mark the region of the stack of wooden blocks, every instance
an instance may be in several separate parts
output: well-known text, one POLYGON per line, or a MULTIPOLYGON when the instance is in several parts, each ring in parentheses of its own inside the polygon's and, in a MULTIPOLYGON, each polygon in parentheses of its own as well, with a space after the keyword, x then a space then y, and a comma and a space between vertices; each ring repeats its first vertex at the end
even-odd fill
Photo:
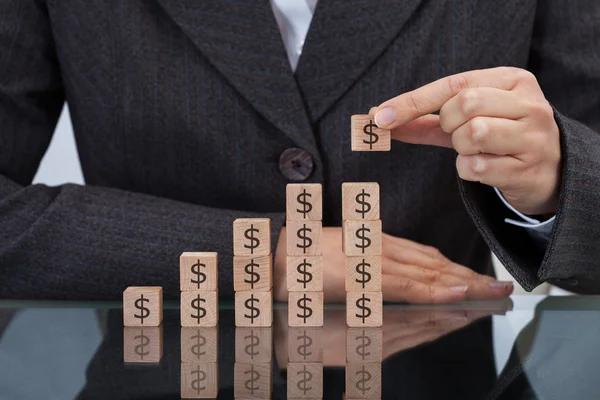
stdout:
POLYGON ((382 346, 382 327, 375 327, 373 328, 348 328, 346 340, 346 363, 345 376, 346 380, 345 389, 345 400, 362 399, 381 399, 382 393, 382 374, 381 370, 382 356, 383 351, 382 346))
POLYGON ((349 327, 373 327, 382 326, 382 311, 383 307, 382 292, 382 224, 380 219, 379 188, 378 183, 342 183, 343 252, 346 256, 346 319, 349 327))
POLYGON ((218 327, 181 327, 181 398, 216 398, 218 394, 219 383, 218 382, 218 327))
POLYGON ((255 328, 245 327, 236 327, 235 334, 235 355, 234 378, 234 397, 237 399, 271 399, 273 373, 272 366, 272 355, 273 351, 272 338, 272 327, 259 327, 255 328))

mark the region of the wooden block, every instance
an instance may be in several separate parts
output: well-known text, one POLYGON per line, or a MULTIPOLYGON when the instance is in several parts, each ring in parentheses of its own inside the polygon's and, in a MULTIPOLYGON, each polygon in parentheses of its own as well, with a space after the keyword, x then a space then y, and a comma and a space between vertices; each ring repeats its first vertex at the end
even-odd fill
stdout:
POLYGON ((264 256, 233 256, 234 276, 234 291, 271 291, 273 286, 272 277, 272 254, 264 256))
POLYGON ((123 302, 124 326, 159 326, 163 318, 163 296, 162 287, 140 287, 130 286, 123 292, 123 302))
POLYGON ((235 292, 235 322, 237 327, 268 327, 272 326, 272 292, 235 292))
POLYGON ((378 255, 382 255, 382 227, 381 220, 371 221, 358 221, 348 220, 343 222, 343 250, 346 256, 357 256, 378 255))
POLYGON ((310 220, 317 221, 322 221, 322 186, 319 182, 315 184, 288 184, 286 188, 286 219, 289 221, 310 220))
POLYGON ((288 358, 290 362, 323 362, 323 328, 290 327, 288 331, 288 358))
POLYGON ((156 327, 124 327, 124 363, 147 364, 158 364, 163 356, 163 325, 156 327))
POLYGON ((272 327, 259 328, 237 327, 235 330, 235 358, 236 362, 247 363, 264 363, 272 361, 273 342, 272 341, 272 327))
POLYGON ((270 219, 266 218, 236 219, 233 224, 234 242, 234 255, 239 256, 262 256, 271 254, 271 242, 270 219))
POLYGON ((198 328, 194 327, 181 327, 181 361, 188 363, 217 362, 218 358, 218 331, 217 327, 198 328))
POLYGON ((350 327, 378 327, 382 326, 382 311, 383 309, 382 292, 346 292, 346 315, 347 325, 350 327))
POLYGON ((323 397, 323 363, 289 363, 287 366, 287 399, 319 399, 323 397))
POLYGON ((241 398, 252 399, 269 399, 271 394, 272 384, 272 363, 238 363, 236 362, 234 366, 234 397, 237 399, 241 398))
POLYGON ((323 291, 323 263, 322 256, 300 256, 298 257, 287 257, 287 285, 288 291, 323 291))
POLYGON ((181 363, 181 398, 187 399, 204 398, 216 398, 218 393, 219 386, 218 377, 218 367, 217 363, 181 363))
POLYGON ((346 363, 346 395, 348 399, 377 399, 381 398, 381 388, 382 384, 381 369, 381 363, 346 363))
POLYGON ((379 128, 375 123, 374 117, 369 115, 353 115, 351 118, 351 147, 352 151, 391 151, 391 131, 387 129, 379 128))
POLYGON ((346 291, 382 292, 382 256, 366 256, 364 257, 346 257, 345 263, 346 267, 345 282, 345 287, 346 291))
POLYGON ((318 327, 323 326, 324 300, 323 292, 288 292, 288 324, 292 327, 305 327, 309 326, 318 327))
POLYGON ((322 221, 286 221, 287 256, 313 256, 322 254, 322 221))
POLYGON ((180 291, 187 291, 200 290, 205 291, 216 291, 218 286, 218 254, 214 252, 183 252, 180 257, 180 291))
POLYGON ((346 337, 347 353, 346 357, 349 363, 364 362, 382 362, 382 342, 382 328, 348 328, 346 337))
POLYGON ((181 292, 181 325, 184 327, 213 327, 217 326, 218 320, 218 292, 190 291, 188 292, 181 292))
POLYGON ((342 185, 342 220, 380 220, 380 191, 379 184, 375 182, 357 182, 359 183, 344 182, 342 185))

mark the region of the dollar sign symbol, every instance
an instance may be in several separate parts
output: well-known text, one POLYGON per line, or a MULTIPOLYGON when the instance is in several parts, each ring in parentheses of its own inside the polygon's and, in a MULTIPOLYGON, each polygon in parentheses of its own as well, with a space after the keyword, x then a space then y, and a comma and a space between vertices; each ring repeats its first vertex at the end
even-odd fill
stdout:
POLYGON ((307 232, 312 232, 312 229, 306 227, 306 223, 302 225, 304 226, 297 231, 297 236, 298 238, 303 240, 302 244, 297 243, 297 247, 303 249, 303 253, 306 253, 307 248, 309 248, 312 244, 312 240, 311 238, 307 236, 307 232))
POLYGON ((370 247, 371 243, 371 238, 367 237, 365 232, 371 233, 370 232, 370 228, 366 228, 364 224, 362 224, 362 227, 357 230, 356 233, 356 237, 361 240, 361 244, 357 243, 354 245, 358 248, 362 249, 362 253, 364 254, 366 248, 370 247))
POLYGON ((371 279, 371 275, 366 269, 371 267, 370 263, 367 263, 364 258, 361 260, 363 261, 356 265, 356 272, 361 275, 360 278, 356 278, 355 281, 358 283, 362 284, 362 287, 364 290, 366 283, 370 282, 371 279))
POLYGON ((250 370, 245 371, 244 374, 246 375, 250 375, 249 379, 245 381, 245 388, 251 392, 251 395, 254 395, 254 391, 259 390, 259 386, 255 383, 260 379, 260 373, 254 369, 254 364, 251 364, 251 366, 250 370))
POLYGON ((358 194, 357 195, 355 199, 356 202, 361 205, 361 209, 355 209, 355 212, 360 213, 363 219, 365 218, 365 214, 369 212, 371 209, 371 204, 367 201, 366 201, 365 197, 370 197, 370 194, 365 192, 365 189, 362 189, 362 192, 358 194))
POLYGON ((302 344, 297 347, 297 351, 299 355, 300 355, 305 359, 313 353, 307 349, 311 346, 312 346, 313 342, 312 338, 306 334, 306 330, 304 330, 302 335, 297 337, 297 340, 302 340, 302 344))
POLYGON ((191 272, 196 276, 196 280, 192 279, 191 282, 197 284, 198 289, 200 289, 200 285, 206 281, 207 277, 205 273, 201 272, 200 268, 206 268, 206 265, 202 263, 201 264, 199 259, 196 263, 191 266, 191 272))
POLYGON ((150 309, 144 306, 144 303, 147 302, 149 303, 149 299, 145 298, 143 294, 141 294, 141 297, 134 302, 134 305, 136 309, 140 310, 140 314, 134 314, 134 317, 140 319, 140 323, 142 324, 144 323, 144 319, 149 317, 150 313, 150 309))
POLYGON ((244 279, 244 283, 248 283, 251 285, 251 289, 254 289, 254 284, 258 283, 260 279, 260 275, 256 272, 255 273, 254 268, 258 268, 259 264, 255 263, 253 258, 245 267, 245 271, 249 276, 250 274, 250 279, 244 279))
POLYGON ((309 386, 308 383, 312 380, 313 376, 313 375, 309 370, 308 372, 307 368, 305 364, 302 371, 297 371, 297 375, 302 375, 302 379, 296 383, 299 390, 303 391, 304 396, 310 390, 312 390, 312 386, 309 386))
POLYGON ((244 314, 244 317, 252 319, 251 320, 251 324, 253 324, 255 318, 259 317, 260 313, 260 309, 255 306, 254 302, 259 303, 259 299, 255 298, 253 294, 252 293, 251 297, 246 300, 244 304, 247 309, 250 310, 250 315, 248 314, 244 314))
POLYGON ((196 391, 198 395, 201 391, 206 389, 206 386, 201 386, 201 383, 206 380, 207 377, 205 372, 200 369, 200 366, 196 366, 198 367, 193 371, 191 373, 194 377, 194 379, 191 384, 192 388, 196 391))
POLYGON ((365 331, 363 330, 361 336, 356 336, 355 339, 356 341, 360 340, 362 342, 356 347, 356 351, 358 355, 362 357, 363 361, 364 360, 366 356, 372 354, 366 349, 371 345, 372 341, 371 338, 365 335, 365 331))
POLYGON ((255 231, 258 235, 259 231, 256 227, 255 229, 253 224, 251 224, 251 227, 246 230, 244 234, 245 237, 250 240, 250 244, 244 244, 245 249, 246 248, 250 248, 251 254, 254 254, 254 249, 256 249, 260 244, 260 240, 254 236, 255 231))
POLYGON ((357 318, 362 318, 362 322, 364 325, 366 318, 368 318, 371 314, 371 309, 364 303, 369 302, 370 304, 371 299, 367 298, 366 297, 364 293, 361 298, 357 299, 356 304, 356 305, 360 310, 361 308, 361 314, 355 314, 357 318))
POLYGON ((300 193, 297 197, 297 202, 303 206, 302 211, 301 209, 297 209, 296 211, 303 214, 303 218, 306 218, 307 214, 312 210, 312 204, 305 199, 308 197, 312 197, 312 195, 311 194, 306 192, 306 189, 303 189, 303 193, 300 193))
POLYGON ((304 259, 302 263, 301 263, 297 266, 297 270, 299 274, 302 274, 302 279, 298 278, 297 277, 297 282, 303 284, 304 289, 306 289, 308 283, 312 281, 312 277, 313 277, 311 273, 307 271, 307 267, 312 267, 312 263, 308 263, 306 259, 304 259))
POLYGON ((255 335, 253 330, 251 330, 251 334, 244 337, 245 341, 246 340, 250 339, 250 344, 246 345, 245 348, 245 353, 249 355, 253 361, 255 355, 256 357, 259 353, 259 352, 256 348, 256 346, 260 345, 260 338, 256 335, 255 335))
POLYGON ((369 144, 370 148, 371 151, 372 149, 374 144, 378 142, 379 136, 375 133, 373 132, 373 128, 377 127, 376 123, 375 125, 372 120, 369 120, 369 124, 365 125, 363 128, 363 132, 367 135, 369 136, 368 140, 363 139, 363 143, 368 144, 369 144))
POLYGON ((190 314, 192 318, 196 318, 198 325, 200 322, 201 318, 203 318, 207 313, 206 309, 200 305, 200 303, 204 303, 207 301, 204 299, 200 297, 202 296, 198 295, 197 294, 197 298, 193 299, 191 303, 192 308, 196 310, 196 315, 192 314, 190 314))
POLYGON ((366 384, 371 380, 372 376, 370 372, 366 370, 364 365, 363 365, 361 370, 357 371, 355 375, 360 375, 360 379, 356 382, 356 388, 361 391, 364 397, 365 393, 365 392, 371 390, 371 387, 366 384))
POLYGON ((297 306, 303 310, 303 314, 297 314, 297 317, 302 318, 303 318, 304 322, 305 324, 307 319, 308 318, 313 315, 313 310, 305 303, 311 303, 313 299, 307 298, 307 297, 306 293, 304 293, 302 298, 298 299, 297 304, 297 306))
POLYGON ((140 339, 140 344, 136 345, 134 350, 137 355, 140 356, 140 359, 143 360, 145 356, 149 354, 149 351, 145 351, 145 346, 148 346, 150 343, 150 339, 144 333, 143 329, 142 328, 141 333, 141 334, 134 337, 134 340, 140 339))
POLYGON ((199 360, 201 356, 206 354, 206 352, 205 351, 201 351, 202 347, 206 344, 207 340, 206 339, 200 332, 201 331, 197 331, 197 334, 190 338, 193 339, 191 340, 196 339, 196 343, 192 346, 192 352, 199 360))

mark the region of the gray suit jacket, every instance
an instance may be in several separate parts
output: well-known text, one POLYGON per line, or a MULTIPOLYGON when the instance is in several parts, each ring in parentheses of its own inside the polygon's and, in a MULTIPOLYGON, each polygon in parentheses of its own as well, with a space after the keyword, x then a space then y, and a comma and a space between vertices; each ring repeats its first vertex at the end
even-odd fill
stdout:
POLYGON ((381 186, 381 216, 385 232, 437 247, 448 257, 480 272, 491 273, 490 247, 527 290, 546 280, 579 291, 600 291, 600 39, 598 27, 600 4, 595 0, 508 0, 504 1, 444 0, 327 0, 319 1, 296 74, 292 74, 268 1, 224 0, 0 0, 0 297, 117 299, 128 285, 164 285, 166 297, 178 295, 178 255, 184 251, 219 251, 221 295, 232 296, 232 221, 239 217, 271 217, 274 240, 284 222, 286 176, 280 171, 279 157, 287 148, 298 147, 311 156, 314 166, 308 181, 324 184, 324 225, 341 225, 341 184, 345 181, 378 181, 381 186), (538 250, 524 229, 503 222, 509 212, 489 187, 456 179, 455 154, 451 149, 395 143, 390 153, 351 153, 349 123, 351 114, 364 113, 384 100, 452 73, 504 65, 528 68, 536 74, 549 101, 555 106, 564 159, 560 205, 548 248, 538 250), (86 186, 66 185, 55 187, 30 184, 50 139, 65 98, 69 104, 86 186))

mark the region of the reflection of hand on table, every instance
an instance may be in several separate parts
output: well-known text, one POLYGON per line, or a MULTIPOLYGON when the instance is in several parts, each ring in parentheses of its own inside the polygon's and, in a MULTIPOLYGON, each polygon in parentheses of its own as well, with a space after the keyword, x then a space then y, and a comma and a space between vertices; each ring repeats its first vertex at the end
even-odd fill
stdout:
MULTIPOLYGON (((494 299, 506 297, 512 293, 513 287, 511 282, 499 282, 488 276, 479 274, 464 266, 454 263, 441 254, 438 249, 408 240, 383 234, 382 275, 382 293, 385 301, 404 301, 414 303, 449 303, 467 299, 494 299)), ((325 302, 345 301, 345 256, 341 247, 342 227, 323 227, 323 271, 325 302)), ((274 261, 274 298, 279 301, 287 301, 286 262, 286 235, 284 226, 280 234, 274 261)))

